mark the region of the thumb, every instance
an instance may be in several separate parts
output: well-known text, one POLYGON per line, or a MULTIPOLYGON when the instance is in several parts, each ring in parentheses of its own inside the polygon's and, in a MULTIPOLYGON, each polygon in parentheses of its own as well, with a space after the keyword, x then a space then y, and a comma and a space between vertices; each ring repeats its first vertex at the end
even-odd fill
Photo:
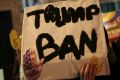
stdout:
POLYGON ((44 58, 42 58, 39 63, 39 67, 42 68, 44 63, 44 58))
POLYGON ((44 64, 44 59, 43 57, 40 61, 40 65, 44 64))

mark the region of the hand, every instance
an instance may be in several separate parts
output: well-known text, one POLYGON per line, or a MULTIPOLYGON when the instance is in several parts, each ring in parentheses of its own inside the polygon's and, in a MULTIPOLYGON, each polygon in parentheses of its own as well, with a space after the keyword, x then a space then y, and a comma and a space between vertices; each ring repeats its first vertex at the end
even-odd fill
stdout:
POLYGON ((30 49, 26 51, 26 53, 23 58, 23 68, 27 79, 30 80, 37 80, 39 78, 43 67, 44 59, 41 59, 39 63, 37 63, 36 56, 35 55, 35 51, 32 49, 30 49))
POLYGON ((89 64, 85 64, 81 67, 80 72, 80 76, 82 79, 83 80, 95 80, 96 67, 94 64, 87 63, 89 64))

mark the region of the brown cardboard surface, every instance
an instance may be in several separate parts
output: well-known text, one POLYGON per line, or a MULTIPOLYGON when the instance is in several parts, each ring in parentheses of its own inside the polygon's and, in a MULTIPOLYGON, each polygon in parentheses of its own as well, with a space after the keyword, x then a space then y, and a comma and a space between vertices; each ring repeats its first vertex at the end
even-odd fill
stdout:
MULTIPOLYGON (((92 63, 92 62, 98 65, 98 71, 96 75, 108 75, 110 74, 108 65, 107 54, 107 49, 105 40, 104 31, 102 24, 101 16, 100 12, 98 15, 94 15, 92 20, 87 20, 87 18, 83 21, 78 20, 78 22, 74 23, 72 21, 60 27, 56 26, 54 21, 53 24, 51 21, 48 23, 45 22, 44 14, 41 13, 40 16, 40 24, 39 28, 36 29, 35 26, 35 16, 33 15, 28 17, 27 14, 33 11, 40 10, 45 10, 48 5, 52 5, 55 7, 60 9, 61 10, 62 7, 66 7, 67 8, 71 7, 75 9, 79 7, 83 7, 86 10, 87 7, 94 4, 95 6, 96 4, 99 8, 99 4, 98 0, 80 0, 76 1, 64 1, 42 4, 38 6, 34 6, 26 8, 24 13, 24 17, 22 33, 22 53, 21 57, 22 57, 21 65, 23 65, 23 56, 29 48, 34 49, 37 57, 37 61, 39 62, 38 52, 37 49, 36 44, 36 40, 38 37, 38 35, 44 34, 48 34, 53 38, 55 45, 56 43, 59 47, 58 52, 66 36, 73 36, 75 43, 78 49, 80 50, 79 45, 80 47, 80 41, 81 37, 80 37, 83 31, 87 33, 88 37, 91 39, 93 28, 95 31, 97 36, 96 51, 92 52, 90 50, 86 44, 85 45, 84 51, 84 55, 81 55, 81 58, 77 60, 74 55, 72 51, 66 54, 64 59, 63 60, 59 58, 59 56, 56 57, 52 59, 44 64, 43 69, 41 75, 38 80, 47 80, 66 79, 75 78, 79 72, 81 66, 86 63, 92 63), (95 56, 94 58, 92 57, 95 56)), ((45 49, 43 53, 44 53, 44 57, 49 56, 52 52, 56 51, 54 49, 50 48, 46 49, 45 49)), ((44 38, 41 45, 44 46, 50 41, 45 38, 44 38)), ((72 46, 70 45, 68 45, 68 48, 72 46)), ((68 44, 69 42, 71 40, 68 40, 68 44)), ((60 12, 60 14, 62 14, 61 11, 60 12)), ((60 53, 58 54, 62 54, 64 53, 60 53)), ((62 20, 62 17, 61 18, 62 20)))

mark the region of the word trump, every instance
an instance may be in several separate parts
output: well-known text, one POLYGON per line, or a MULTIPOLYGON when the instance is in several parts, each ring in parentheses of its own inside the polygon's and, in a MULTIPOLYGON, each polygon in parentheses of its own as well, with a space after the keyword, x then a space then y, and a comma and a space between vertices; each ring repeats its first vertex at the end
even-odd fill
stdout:
POLYGON ((34 20, 35 26, 35 27, 37 30, 40 26, 40 14, 44 14, 44 18, 46 23, 49 23, 50 21, 54 23, 55 21, 55 25, 58 27, 61 27, 67 23, 71 22, 72 21, 74 23, 78 22, 79 19, 82 21, 86 20, 84 19, 91 20, 93 19, 93 15, 98 15, 100 11, 100 10, 97 5, 93 5, 95 4, 88 6, 86 9, 82 7, 78 7, 75 11, 75 9, 71 7, 70 6, 67 10, 66 7, 62 7, 60 10, 59 8, 52 6, 54 5, 48 5, 45 9, 37 10, 27 13, 27 17, 29 17, 34 15, 35 17, 35 22, 34 20), (60 12, 61 9, 61 14, 60 12))

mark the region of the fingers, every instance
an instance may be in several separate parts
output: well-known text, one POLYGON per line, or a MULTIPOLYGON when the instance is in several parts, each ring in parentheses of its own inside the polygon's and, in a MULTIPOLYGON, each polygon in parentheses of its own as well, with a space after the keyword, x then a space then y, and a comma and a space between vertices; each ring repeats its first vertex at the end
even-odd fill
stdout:
POLYGON ((96 68, 94 64, 85 64, 81 67, 80 71, 80 75, 83 79, 81 80, 94 80, 95 78, 95 74, 96 70, 95 72, 96 68))
POLYGON ((36 60, 35 51, 31 49, 28 49, 26 52, 26 53, 23 58, 23 65, 25 69, 33 69, 31 68, 37 64, 36 60))
POLYGON ((26 53, 23 58, 23 66, 25 74, 28 80, 37 80, 39 77, 41 73, 41 71, 43 64, 44 60, 41 60, 40 63, 40 67, 39 64, 37 62, 35 54, 35 51, 32 49, 30 49, 26 51, 26 53), (41 68, 41 69, 40 70, 40 68, 41 68))
POLYGON ((42 70, 44 62, 44 58, 43 57, 40 61, 39 66, 40 72, 42 70))
POLYGON ((86 64, 85 64, 81 67, 80 72, 80 77, 83 78, 86 66, 86 64))
POLYGON ((42 65, 44 64, 44 58, 41 59, 39 64, 42 65))
POLYGON ((90 64, 87 64, 85 68, 84 75, 84 80, 89 80, 89 74, 90 68, 90 64))
POLYGON ((93 74, 92 72, 93 76, 92 74, 92 80, 95 80, 96 70, 96 65, 94 65, 93 68, 93 74))
POLYGON ((95 67, 94 68, 94 64, 90 64, 88 75, 88 80, 92 80, 96 77, 94 76, 93 75, 93 71, 95 67))

